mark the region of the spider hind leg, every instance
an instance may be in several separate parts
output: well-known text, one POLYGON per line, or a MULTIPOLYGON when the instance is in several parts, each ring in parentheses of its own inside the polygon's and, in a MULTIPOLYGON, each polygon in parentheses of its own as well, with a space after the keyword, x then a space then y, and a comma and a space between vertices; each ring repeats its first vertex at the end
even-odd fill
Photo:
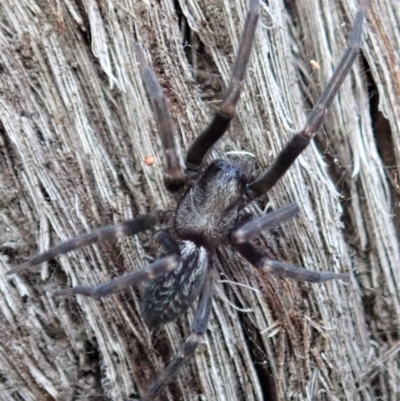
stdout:
POLYGON ((211 311, 213 291, 213 284, 211 274, 206 275, 205 279, 199 290, 199 300, 194 319, 191 328, 191 332, 176 354, 172 361, 168 365, 160 377, 151 384, 145 396, 139 401, 148 401, 156 399, 157 397, 171 381, 173 381, 182 367, 194 354, 198 346, 201 342, 206 332, 211 311))

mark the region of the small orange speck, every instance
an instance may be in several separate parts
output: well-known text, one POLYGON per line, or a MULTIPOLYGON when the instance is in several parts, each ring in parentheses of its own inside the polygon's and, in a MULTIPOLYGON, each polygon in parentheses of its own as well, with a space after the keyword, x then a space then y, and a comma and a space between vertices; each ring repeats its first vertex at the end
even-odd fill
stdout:
POLYGON ((315 70, 319 70, 320 68, 320 66, 318 62, 314 60, 310 60, 310 64, 313 69, 315 70))
POLYGON ((147 155, 146 157, 145 155, 144 162, 147 166, 151 166, 155 164, 155 158, 153 156, 149 155, 147 155))

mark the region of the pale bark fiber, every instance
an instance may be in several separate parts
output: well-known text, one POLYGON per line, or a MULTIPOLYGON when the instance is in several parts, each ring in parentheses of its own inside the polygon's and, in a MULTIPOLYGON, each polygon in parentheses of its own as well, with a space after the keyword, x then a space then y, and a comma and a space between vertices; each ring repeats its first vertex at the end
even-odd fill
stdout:
MULTIPOLYGON (((53 289, 84 283, 98 283, 144 265, 155 256, 154 247, 146 235, 80 250, 17 276, 4 276, 6 271, 35 253, 76 235, 151 210, 174 207, 174 201, 162 186, 163 160, 154 117, 142 83, 133 50, 134 41, 140 40, 170 102, 182 153, 209 120, 227 82, 247 9, 247 0, 109 0, 2 0, 0 6, 0 164, 1 183, 0 352, 0 400, 121 400, 130 395, 144 394, 146 388, 161 372, 188 333, 193 312, 156 333, 150 333, 140 318, 138 289, 97 301, 79 296, 58 300, 52 296, 53 289), (153 155, 157 163, 147 167, 144 156, 153 155)), ((265 237, 265 251, 283 261, 318 270, 353 271, 351 283, 331 282, 321 285, 301 284, 260 274, 236 255, 224 250, 215 266, 217 290, 205 343, 161 398, 167 400, 400 400, 400 260, 399 256, 400 90, 400 2, 393 0, 372 0, 367 16, 362 51, 326 117, 323 131, 268 196, 272 209, 297 201, 302 215, 265 237)), ((253 154, 262 170, 266 167, 288 139, 301 128, 307 114, 344 51, 358 3, 353 0, 308 0, 292 2, 273 0, 264 4, 237 119, 212 156, 238 150, 253 154)), ((258 202, 253 208, 261 213, 267 202, 258 202)))

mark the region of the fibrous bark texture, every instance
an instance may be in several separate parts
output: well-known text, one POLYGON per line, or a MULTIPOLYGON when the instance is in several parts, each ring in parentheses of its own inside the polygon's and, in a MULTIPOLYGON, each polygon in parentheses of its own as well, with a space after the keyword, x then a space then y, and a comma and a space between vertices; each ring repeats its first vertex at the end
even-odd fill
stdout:
MULTIPOLYGON (((5 276, 6 271, 30 256, 68 238, 151 210, 173 208, 176 203, 163 187, 163 157, 154 117, 142 83, 134 52, 134 42, 140 40, 170 103, 182 154, 213 114, 229 76, 247 8, 246 0, 64 0, 2 0, 0 7, 0 265, 0 400, 120 400, 145 394, 146 387, 160 374, 188 333, 193 312, 153 334, 140 319, 140 288, 98 301, 77 296, 59 300, 52 296, 53 289, 80 284, 99 283, 144 265, 155 257, 154 246, 148 234, 98 245, 63 256, 21 275, 5 276), (144 161, 147 155, 154 157, 155 165, 144 161)), ((311 269, 354 272, 352 281, 312 285, 277 279, 258 272, 229 250, 220 250, 218 263, 214 265, 217 290, 205 343, 161 398, 167 400, 400 400, 400 259, 399 255, 400 91, 400 3, 392 0, 370 0, 361 54, 326 116, 323 130, 281 181, 254 208, 259 214, 295 201, 301 206, 301 216, 265 236, 259 243, 270 256, 311 269)), ((345 49, 357 5, 355 0, 272 0, 264 3, 246 81, 233 125, 210 157, 236 152, 255 161, 262 172, 291 136, 299 130, 345 49)))

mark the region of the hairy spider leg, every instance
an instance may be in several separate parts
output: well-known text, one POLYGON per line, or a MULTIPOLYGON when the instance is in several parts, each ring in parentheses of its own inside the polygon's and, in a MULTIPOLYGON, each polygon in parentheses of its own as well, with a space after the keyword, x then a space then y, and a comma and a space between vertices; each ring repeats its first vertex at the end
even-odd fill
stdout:
POLYGON ((298 157, 309 144, 322 124, 326 111, 332 102, 344 80, 349 73, 361 46, 362 38, 362 27, 365 16, 368 1, 364 1, 360 3, 360 8, 355 17, 351 34, 348 48, 339 63, 327 85, 308 118, 304 128, 291 139, 269 167, 266 172, 249 185, 249 189, 253 191, 256 197, 262 195, 273 187, 277 182, 286 172, 298 157))
POLYGON ((233 66, 231 78, 220 108, 209 125, 197 136, 187 152, 186 165, 187 171, 196 173, 202 166, 203 160, 209 151, 217 141, 221 138, 228 128, 232 119, 235 114, 235 107, 239 99, 242 86, 250 56, 259 17, 260 4, 259 0, 250 0, 244 28, 241 37, 239 47, 234 66, 233 66))
POLYGON ((135 53, 140 65, 142 78, 146 88, 147 93, 153 105, 156 117, 160 137, 166 162, 166 176, 164 179, 164 183, 167 189, 172 193, 178 193, 184 187, 185 181, 182 167, 177 146, 175 139, 173 122, 167 100, 157 79, 154 73, 149 66, 146 60, 143 49, 139 43, 135 43, 135 53))
POLYGON ((178 267, 181 262, 181 257, 179 247, 177 243, 167 231, 161 230, 156 234, 157 239, 163 246, 169 254, 169 255, 160 259, 137 271, 123 275, 103 284, 95 286, 78 286, 70 288, 58 290, 53 293, 56 296, 79 295, 83 295, 97 299, 108 296, 121 291, 145 281, 151 280, 164 273, 172 271, 178 267))
POLYGON ((151 384, 146 394, 140 401, 147 401, 154 400, 164 389, 170 382, 174 380, 182 367, 194 354, 198 346, 203 339, 206 332, 210 315, 213 295, 213 283, 211 274, 208 274, 200 294, 197 308, 195 314, 194 320, 191 327, 191 333, 180 348, 173 359, 158 379, 151 384))
POLYGON ((248 216, 242 221, 241 220, 231 232, 231 240, 234 247, 240 254, 243 257, 254 266, 265 272, 270 273, 282 278, 288 278, 300 281, 319 283, 334 279, 349 279, 352 275, 343 273, 324 272, 314 271, 292 265, 269 259, 259 252, 257 248, 249 242, 261 233, 261 231, 271 229, 296 216, 299 211, 298 205, 294 203, 278 209, 264 216, 250 220, 248 216))
POLYGON ((249 215, 244 219, 241 220, 234 228, 231 234, 234 238, 234 242, 238 244, 251 241, 255 238, 264 230, 270 230, 293 218, 299 214, 300 210, 297 203, 292 203, 269 213, 259 218, 255 218, 254 215, 249 215))
POLYGON ((234 244, 234 248, 250 263, 257 268, 267 273, 276 275, 281 278, 288 278, 299 281, 305 281, 315 283, 320 283, 334 279, 343 279, 345 280, 350 279, 351 275, 344 273, 323 272, 310 270, 297 266, 284 263, 274 260, 268 258, 258 251, 257 247, 247 242, 245 243, 234 244))
POLYGON ((18 273, 28 268, 47 261, 56 257, 61 254, 64 254, 83 247, 102 241, 113 241, 128 236, 136 235, 140 232, 153 228, 157 224, 165 220, 168 213, 164 212, 153 212, 146 214, 140 215, 133 219, 114 225, 109 225, 93 231, 60 243, 54 247, 40 254, 35 255, 29 260, 13 268, 6 273, 8 275, 18 273))

